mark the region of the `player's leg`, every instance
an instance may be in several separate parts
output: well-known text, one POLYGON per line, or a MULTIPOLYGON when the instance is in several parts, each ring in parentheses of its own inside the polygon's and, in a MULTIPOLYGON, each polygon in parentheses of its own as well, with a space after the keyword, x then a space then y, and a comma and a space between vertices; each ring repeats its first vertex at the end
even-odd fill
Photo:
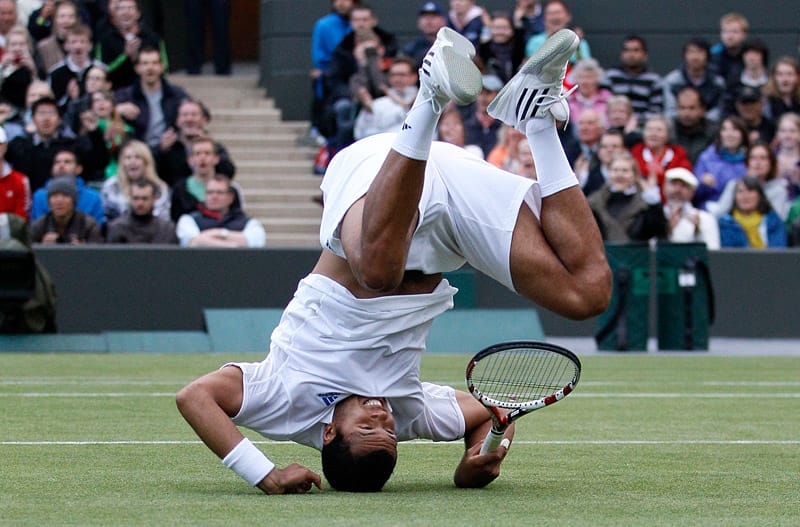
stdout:
POLYGON ((521 208, 511 243, 510 268, 515 289, 521 294, 558 313, 571 318, 585 318, 603 312, 610 298, 611 278, 599 230, 564 153, 556 132, 554 117, 563 120, 568 119, 569 112, 562 86, 567 61, 579 43, 578 37, 569 30, 561 30, 549 39, 529 60, 490 105, 488 113, 525 132, 532 149, 542 195, 541 213, 538 220, 526 205, 521 208))
POLYGON ((382 292, 394 290, 402 280, 412 235, 418 219, 417 209, 423 188, 425 168, 438 119, 444 107, 451 99, 461 104, 467 104, 476 98, 481 88, 480 72, 472 61, 475 51, 471 43, 459 34, 444 27, 426 56, 420 71, 420 92, 395 139, 391 149, 377 175, 363 199, 356 202, 346 214, 342 223, 342 241, 349 265, 360 284, 369 289, 382 292))

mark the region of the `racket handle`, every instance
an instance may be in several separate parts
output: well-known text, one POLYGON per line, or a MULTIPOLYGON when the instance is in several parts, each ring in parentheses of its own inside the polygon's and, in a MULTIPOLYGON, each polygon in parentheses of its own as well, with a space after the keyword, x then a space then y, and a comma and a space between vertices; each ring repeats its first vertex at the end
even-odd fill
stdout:
POLYGON ((495 451, 500 444, 504 437, 504 431, 497 431, 493 428, 489 432, 484 440, 483 444, 480 451, 481 455, 485 454, 489 452, 495 451))

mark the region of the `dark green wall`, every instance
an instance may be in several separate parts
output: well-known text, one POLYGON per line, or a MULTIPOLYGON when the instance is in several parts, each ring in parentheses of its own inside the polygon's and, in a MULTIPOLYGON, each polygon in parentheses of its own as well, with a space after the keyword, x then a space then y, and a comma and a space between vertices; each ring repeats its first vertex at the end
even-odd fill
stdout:
MULTIPOLYGON (((60 330, 67 333, 130 330, 202 330, 204 308, 236 308, 283 307, 291 298, 298 281, 312 268, 318 254, 316 250, 225 250, 105 246, 66 248, 38 246, 36 253, 57 284, 59 299, 57 320, 60 330)), ((710 253, 710 266, 716 293, 717 321, 711 329, 712 336, 763 338, 800 338, 800 327, 795 316, 800 288, 800 250, 766 252, 720 251, 710 253)), ((530 303, 487 278, 475 274, 474 291, 463 291, 460 295, 482 308, 507 308, 532 307, 530 303)), ((539 308, 542 325, 547 335, 588 336, 594 333, 595 321, 573 322, 539 308)))
MULTIPOLYGON (((594 55, 605 66, 613 65, 617 60, 623 36, 630 33, 640 34, 649 42, 650 61, 655 70, 663 74, 677 66, 681 59, 682 44, 690 36, 703 36, 715 43, 718 39, 718 20, 721 15, 730 11, 742 12, 751 22, 751 34, 764 38, 774 57, 784 54, 797 54, 800 11, 795 0, 777 0, 760 4, 751 1, 681 0, 657 2, 644 2, 637 0, 616 0, 612 2, 583 0, 574 0, 571 4, 575 24, 583 28, 594 55)), ((261 0, 261 82, 283 111, 286 120, 307 120, 309 115, 310 85, 308 74, 310 67, 310 34, 314 22, 329 11, 330 0, 261 0)), ((423 2, 373 1, 372 5, 379 19, 380 25, 397 34, 401 44, 411 39, 415 33, 416 8, 423 2)), ((486 0, 478 3, 490 10, 508 9, 514 4, 513 0, 486 0)))

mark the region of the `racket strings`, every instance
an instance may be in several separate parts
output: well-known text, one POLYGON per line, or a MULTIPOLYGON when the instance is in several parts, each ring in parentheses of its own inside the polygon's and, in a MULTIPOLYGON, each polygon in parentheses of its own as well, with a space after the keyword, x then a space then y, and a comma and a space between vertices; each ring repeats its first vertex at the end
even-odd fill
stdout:
POLYGON ((514 404, 522 404, 540 399, 551 395, 565 386, 576 377, 576 366, 572 360, 559 354, 533 349, 525 350, 509 350, 491 355, 478 362, 472 373, 473 384, 484 395, 503 403, 514 404))

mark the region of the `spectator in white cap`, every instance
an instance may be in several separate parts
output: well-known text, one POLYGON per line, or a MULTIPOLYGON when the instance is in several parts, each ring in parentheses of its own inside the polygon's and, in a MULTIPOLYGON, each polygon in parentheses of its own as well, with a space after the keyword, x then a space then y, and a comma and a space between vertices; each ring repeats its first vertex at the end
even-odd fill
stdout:
POLYGON ((699 182, 692 172, 685 168, 678 167, 667 170, 665 174, 665 191, 666 203, 664 207, 664 213, 668 221, 669 240, 676 243, 699 242, 705 243, 709 249, 720 249, 720 236, 718 223, 715 217, 708 212, 694 208, 691 203, 699 182))

